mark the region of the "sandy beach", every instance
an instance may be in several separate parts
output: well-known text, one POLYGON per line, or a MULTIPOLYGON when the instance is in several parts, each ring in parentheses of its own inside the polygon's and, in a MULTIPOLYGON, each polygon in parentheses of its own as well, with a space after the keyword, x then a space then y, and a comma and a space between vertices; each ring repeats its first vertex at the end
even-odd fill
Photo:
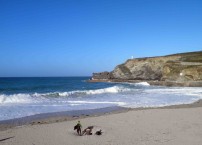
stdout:
POLYGON ((195 103, 190 105, 182 105, 162 108, 144 109, 138 109, 127 111, 120 113, 115 113, 99 116, 95 116, 67 121, 48 124, 29 125, 21 126, 10 129, 4 131, 0 131, 0 144, 3 145, 104 145, 121 145, 125 144, 130 145, 175 145, 200 145, 202 141, 202 106, 201 100, 195 103), (78 120, 80 120, 84 130, 88 126, 94 125, 93 135, 78 136, 73 129, 78 120), (99 129, 103 129, 103 135, 99 136, 94 134, 99 129))
POLYGON ((0 145, 202 145, 202 22, 202 0, 78 0, 0 0, 0 105, 0 145))

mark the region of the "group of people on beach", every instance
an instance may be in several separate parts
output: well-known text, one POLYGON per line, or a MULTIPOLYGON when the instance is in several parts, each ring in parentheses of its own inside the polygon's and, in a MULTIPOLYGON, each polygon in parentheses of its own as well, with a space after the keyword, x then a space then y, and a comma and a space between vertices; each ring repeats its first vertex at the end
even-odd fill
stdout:
MULTIPOLYGON (((79 120, 78 123, 74 126, 74 130, 77 130, 78 135, 82 136, 83 135, 92 135, 92 131, 94 127, 95 126, 89 126, 82 131, 80 130, 82 130, 82 126, 79 120)), ((97 130, 95 134, 97 135, 101 135, 102 134, 102 130, 99 130, 98 132, 97 130)))

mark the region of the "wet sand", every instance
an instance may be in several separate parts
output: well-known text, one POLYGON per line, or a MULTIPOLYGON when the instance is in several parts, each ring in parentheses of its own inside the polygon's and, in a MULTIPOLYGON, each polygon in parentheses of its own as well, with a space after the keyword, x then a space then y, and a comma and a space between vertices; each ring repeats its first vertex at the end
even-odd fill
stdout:
POLYGON ((50 113, 38 114, 30 116, 14 119, 0 121, 0 131, 5 130, 12 128, 18 127, 19 126, 28 125, 43 124, 54 123, 59 122, 72 120, 89 117, 105 115, 105 114, 109 114, 125 112, 125 111, 130 110, 129 108, 125 108, 116 106, 112 107, 110 107, 95 109, 83 110, 67 111, 50 113))
POLYGON ((69 120, 60 120, 52 118, 51 117, 52 121, 48 122, 31 124, 16 127, 2 131, 0 131, 0 144, 5 145, 65 145, 63 144, 72 145, 104 145, 121 145, 125 144, 130 145, 176 145, 197 145, 201 144, 202 140, 202 100, 188 105, 178 105, 166 107, 158 108, 148 108, 128 109, 120 111, 115 111, 111 113, 102 113, 99 115, 94 115, 77 118, 73 117, 69 120), (93 135, 78 136, 73 128, 79 119, 83 125, 83 129, 88 126, 94 125, 93 135), (99 129, 103 129, 103 135, 99 136, 94 134, 99 129))

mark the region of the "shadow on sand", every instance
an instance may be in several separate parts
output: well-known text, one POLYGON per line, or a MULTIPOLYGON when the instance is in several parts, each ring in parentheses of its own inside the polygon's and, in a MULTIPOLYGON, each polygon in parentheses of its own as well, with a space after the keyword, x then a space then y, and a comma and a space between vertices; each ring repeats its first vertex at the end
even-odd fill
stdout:
POLYGON ((3 138, 5 139, 0 139, 0 142, 13 138, 15 137, 13 136, 14 137, 3 138))

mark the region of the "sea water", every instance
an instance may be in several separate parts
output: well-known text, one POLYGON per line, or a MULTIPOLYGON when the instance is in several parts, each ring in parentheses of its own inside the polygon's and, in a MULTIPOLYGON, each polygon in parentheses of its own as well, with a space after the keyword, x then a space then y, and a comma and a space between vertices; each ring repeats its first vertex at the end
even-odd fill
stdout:
POLYGON ((77 110, 94 109, 117 106, 124 107, 136 108, 141 107, 159 107, 180 104, 187 104, 192 103, 202 98, 202 87, 176 87, 154 86, 150 86, 147 82, 135 83, 90 83, 86 81, 91 77, 49 77, 39 78, 0 78, 0 120, 4 120, 18 118, 37 114, 55 112, 77 110))

